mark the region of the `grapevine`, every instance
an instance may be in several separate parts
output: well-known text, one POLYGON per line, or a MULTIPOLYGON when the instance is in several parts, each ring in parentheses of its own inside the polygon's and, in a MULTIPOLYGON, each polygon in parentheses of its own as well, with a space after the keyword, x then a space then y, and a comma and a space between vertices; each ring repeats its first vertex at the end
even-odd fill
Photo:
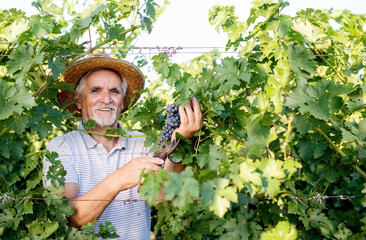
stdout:
MULTIPOLYGON (((182 138, 172 156, 182 160, 186 167, 182 173, 169 173, 162 168, 154 173, 145 173, 139 201, 146 201, 152 208, 152 230, 157 238, 176 239, 366 239, 366 132, 365 35, 366 15, 343 11, 306 9, 291 17, 282 11, 289 5, 285 1, 260 0, 253 1, 249 19, 241 22, 233 6, 213 6, 209 12, 209 22, 219 33, 227 36, 226 49, 233 57, 223 57, 219 51, 208 52, 184 64, 172 63, 170 49, 158 49, 160 53, 150 58, 154 69, 159 75, 158 79, 149 81, 139 100, 119 121, 127 131, 140 131, 145 138, 145 147, 153 152, 165 147, 171 140, 172 133, 180 124, 178 109, 194 96, 199 99, 204 117, 204 126, 189 142, 182 138), (165 201, 154 205, 162 189, 165 201), (166 108, 166 102, 175 102, 166 108), (335 29, 331 23, 338 23, 335 29)), ((107 223, 101 226, 99 232, 92 232, 92 223, 78 230, 67 225, 67 219, 74 211, 61 194, 66 174, 57 154, 45 150, 50 139, 75 129, 80 120, 59 105, 56 97, 59 89, 70 89, 68 85, 58 80, 75 56, 81 57, 104 46, 113 57, 124 58, 133 48, 131 44, 139 37, 140 29, 150 32, 154 22, 162 10, 154 1, 146 1, 138 7, 133 4, 119 5, 113 0, 93 4, 79 13, 69 5, 67 9, 58 7, 52 2, 39 0, 34 3, 40 13, 29 17, 20 10, 1 10, 0 15, 0 47, 1 51, 0 82, 0 239, 94 239, 115 237, 112 226, 107 223), (95 30, 97 46, 91 48, 77 42, 92 25, 95 30), (42 182, 43 159, 45 155, 53 164, 47 178, 52 184, 44 189, 42 182), (63 17, 64 11, 72 15, 68 18, 63 17)), ((137 200, 126 198, 120 204, 135 204, 137 200)), ((110 137, 117 136, 121 132, 110 132, 110 137)))

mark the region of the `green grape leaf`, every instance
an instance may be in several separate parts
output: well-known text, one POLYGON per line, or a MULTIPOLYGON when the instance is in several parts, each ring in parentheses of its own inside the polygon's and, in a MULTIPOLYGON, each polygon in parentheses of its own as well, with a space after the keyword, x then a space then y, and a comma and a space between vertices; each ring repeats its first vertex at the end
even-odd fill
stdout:
POLYGON ((53 129, 53 127, 51 123, 47 122, 47 120, 46 119, 39 122, 36 124, 32 125, 31 130, 37 132, 37 133, 40 139, 42 139, 46 138, 50 134, 53 129))
POLYGON ((342 223, 338 225, 338 231, 333 235, 338 239, 348 239, 352 238, 353 234, 353 233, 349 228, 348 229, 344 223, 342 223))
POLYGON ((22 33, 28 30, 29 26, 27 21, 15 21, 10 25, 9 25, 1 30, 0 34, 0 38, 2 38, 10 43, 15 41, 22 33))
POLYGON ((215 145, 212 145, 204 144, 199 147, 199 154, 197 157, 198 161, 198 165, 202 168, 207 165, 210 169, 217 169, 219 163, 225 159, 225 153, 221 150, 219 146, 215 145))
POLYGON ((333 225, 324 213, 323 212, 322 214, 320 209, 311 208, 307 211, 307 215, 306 217, 302 216, 301 215, 299 219, 305 224, 306 229, 310 229, 311 228, 310 224, 313 224, 318 227, 324 236, 329 237, 331 236, 331 233, 335 230, 333 225))
POLYGON ((342 137, 344 141, 355 141, 359 140, 359 138, 346 129, 344 128, 342 128, 340 129, 342 133, 342 137))
POLYGON ((16 211, 12 208, 4 208, 6 209, 2 209, 2 213, 0 213, 0 234, 4 234, 2 233, 8 228, 18 229, 19 224, 23 219, 23 217, 22 216, 18 216, 16 215, 16 211))
POLYGON ((283 164, 283 169, 285 173, 288 177, 293 175, 293 174, 297 172, 300 166, 300 163, 296 161, 292 160, 286 160, 283 164))
POLYGON ((92 119, 88 119, 86 123, 83 123, 83 127, 86 129, 95 128, 96 126, 96 121, 92 119))
POLYGON ((49 168, 46 177, 46 179, 51 181, 52 185, 57 187, 59 186, 63 186, 65 183, 65 179, 66 171, 63 166, 60 160, 57 160, 58 156, 59 155, 55 152, 50 153, 50 152, 47 151, 45 155, 45 156, 52 165, 49 168))
POLYGON ((279 17, 280 21, 279 26, 279 33, 281 38, 283 38, 287 36, 289 31, 290 31, 290 27, 294 26, 293 25, 292 21, 290 17, 285 15, 283 15, 279 17))
POLYGON ((331 102, 331 98, 333 93, 333 91, 337 89, 337 87, 329 81, 321 81, 316 83, 315 87, 313 86, 307 86, 303 88, 296 88, 292 94, 290 94, 286 100, 285 105, 292 108, 298 108, 301 114, 303 115, 307 112, 311 114, 315 117, 322 120, 328 121, 329 117, 329 106, 331 102))
POLYGON ((261 237, 261 240, 278 240, 282 239, 291 240, 296 240, 298 235, 297 230, 295 226, 286 221, 279 221, 276 226, 271 228, 266 229, 266 230, 261 237))
MULTIPOLYGON (((241 170, 240 172, 241 165, 237 164, 233 164, 229 167, 230 175, 230 179, 233 183, 238 189, 240 191, 244 186, 243 180, 242 180, 240 176, 241 170)), ((216 172, 213 172, 213 176, 215 174, 216 176, 216 172)))
POLYGON ((234 187, 229 186, 229 180, 227 179, 220 178, 218 179, 211 180, 202 184, 201 188, 201 192, 202 200, 203 204, 208 206, 210 211, 211 211, 219 217, 223 217, 227 211, 230 206, 230 201, 236 203, 238 202, 237 195, 236 191, 234 187))
POLYGON ((299 146, 299 151, 301 158, 306 159, 308 159, 313 156, 314 158, 318 158, 323 155, 324 151, 325 151, 326 147, 320 139, 314 135, 312 139, 300 140, 297 144, 298 148, 299 146))
POLYGON ((144 16, 139 12, 138 11, 139 18, 140 16, 141 25, 142 29, 147 30, 148 33, 150 34, 152 30, 152 22, 151 18, 144 16))
POLYGON ((325 170, 324 178, 328 180, 331 183, 335 183, 341 175, 336 169, 338 166, 339 165, 335 166, 331 165, 332 166, 327 166, 325 170))
POLYGON ((229 38, 229 41, 234 42, 238 40, 244 33, 245 35, 245 23, 236 20, 238 19, 234 14, 234 10, 235 10, 234 6, 226 6, 214 5, 209 12, 209 23, 212 25, 216 25, 215 29, 219 34, 221 26, 221 28, 223 32, 227 33, 227 37, 229 38))
POLYGON ((176 91, 173 95, 173 97, 177 97, 176 100, 176 104, 181 104, 179 105, 185 106, 187 102, 194 94, 197 90, 198 89, 196 79, 192 78, 190 74, 185 73, 183 77, 175 83, 174 88, 175 86, 176 91))
POLYGON ((250 146, 254 146, 256 145, 261 146, 265 146, 276 139, 277 139, 277 135, 275 131, 275 128, 271 128, 266 126, 256 126, 251 129, 248 129, 248 145, 250 146))
POLYGON ((30 45, 22 45, 17 48, 13 51, 11 53, 9 57, 10 60, 7 65, 8 72, 9 74, 13 74, 13 78, 16 79, 16 83, 20 86, 24 86, 24 80, 26 75, 29 71, 31 68, 33 64, 39 64, 43 63, 43 57, 45 53, 43 52, 39 53, 35 53, 33 46, 29 44, 30 45))
MULTIPOLYGON (((30 178, 26 180, 26 190, 28 191, 35 188, 37 185, 41 184, 42 178, 43 177, 43 173, 40 171, 34 171, 29 175, 30 177, 30 178)), ((50 168, 51 170, 51 167, 50 168)))
MULTIPOLYGON (((169 74, 166 80, 169 85, 171 86, 178 82, 178 81, 181 77, 181 67, 179 65, 175 64, 173 64, 173 65, 169 67, 169 74)), ((191 75, 186 73, 184 73, 182 79, 188 79, 191 75)), ((194 86, 189 86, 192 87, 194 86)))
POLYGON ((51 0, 39 0, 32 2, 32 6, 36 7, 39 11, 44 12, 45 12, 58 15, 62 15, 63 13, 62 9, 53 3, 55 1, 51 0))
POLYGON ((42 236, 42 238, 46 239, 47 238, 53 234, 58 228, 59 227, 59 223, 56 221, 47 221, 45 224, 44 230, 42 236))
POLYGON ((53 128, 53 124, 57 126, 60 126, 63 119, 61 113, 57 110, 48 105, 40 105, 33 108, 32 109, 32 118, 30 118, 29 125, 33 131, 37 132, 38 135, 41 139, 45 138, 52 132, 53 128))
POLYGON ((241 81, 243 81, 249 83, 250 81, 251 74, 247 68, 248 64, 248 63, 237 61, 233 58, 226 58, 222 60, 222 65, 217 66, 215 69, 216 73, 217 71, 217 76, 220 86, 221 84, 220 89, 228 93, 229 92, 233 89, 236 89, 236 87, 241 85, 241 81))
POLYGON ((264 176, 268 178, 275 178, 280 179, 285 177, 285 174, 282 168, 283 164, 283 162, 281 161, 277 161, 274 159, 263 158, 257 165, 259 170, 260 169, 263 172, 262 176, 264 176))
POLYGON ((3 136, 0 142, 0 152, 4 157, 9 158, 11 157, 17 159, 15 160, 19 160, 22 156, 24 152, 24 147, 25 145, 23 141, 19 139, 15 139, 11 137, 6 138, 6 137, 3 136))
POLYGON ((12 53, 9 57, 11 60, 8 64, 8 66, 7 66, 9 74, 12 74, 21 69, 22 71, 27 72, 29 71, 32 63, 33 46, 31 45, 27 46, 25 45, 21 45, 14 51, 12 53))
POLYGON ((24 175, 25 177, 36 168, 39 162, 38 163, 39 159, 39 156, 37 156, 33 155, 33 156, 27 158, 25 162, 25 170, 24 175))
POLYGON ((32 96, 26 89, 21 87, 17 89, 14 85, 10 86, 4 81, 0 80, 0 120, 5 119, 14 114, 15 113, 21 115, 25 108, 29 108, 36 105, 36 104, 33 97, 32 96))
POLYGON ((302 34, 305 38, 306 39, 312 43, 317 43, 318 41, 319 40, 324 38, 327 37, 327 36, 322 29, 313 25, 308 21, 302 22, 304 21, 297 21, 293 23, 293 29, 298 32, 302 34))
POLYGON ((11 126, 14 131, 19 134, 23 133, 25 130, 28 124, 29 120, 28 116, 27 116, 24 114, 21 115, 16 117, 15 117, 13 122, 11 126))
POLYGON ((226 231, 226 233, 221 236, 220 239, 228 239, 226 240, 233 239, 249 239, 250 234, 247 227, 245 215, 244 217, 244 213, 243 215, 239 215, 225 222, 224 227, 226 231))
POLYGON ((101 12, 105 9, 107 8, 107 6, 102 4, 102 3, 97 2, 99 3, 95 3, 86 8, 78 17, 75 21, 76 24, 82 29, 87 28, 92 22, 95 17, 101 12))
POLYGON ((40 222, 36 220, 34 220, 34 221, 30 223, 27 227, 28 229, 30 234, 35 235, 42 235, 43 231, 42 222, 40 222))
POLYGON ((272 178, 262 177, 262 183, 261 190, 271 198, 274 198, 280 190, 280 187, 281 183, 278 179, 272 178))
POLYGON ((106 238, 118 238, 119 236, 116 232, 116 228, 113 226, 111 222, 107 221, 103 223, 100 223, 99 226, 99 230, 98 234, 101 238, 105 239, 106 238))
POLYGON ((163 53, 159 53, 159 54, 152 57, 154 70, 158 73, 161 74, 163 79, 168 77, 170 70, 169 66, 170 64, 169 56, 168 55, 163 53))
POLYGON ((304 134, 308 132, 312 129, 312 126, 310 120, 301 115, 295 115, 293 119, 293 126, 296 127, 301 134, 304 134))
POLYGON ((52 70, 53 80, 54 82, 58 81, 59 77, 64 74, 65 70, 65 62, 62 58, 58 57, 55 58, 55 61, 53 61, 53 57, 51 54, 48 58, 48 65, 51 70, 52 70))
POLYGON ((164 182, 168 180, 168 172, 162 169, 159 169, 155 174, 151 172, 147 173, 148 174, 144 174, 143 173, 144 181, 140 188, 139 194, 144 197, 145 201, 146 200, 149 205, 153 205, 156 200, 157 200, 158 196, 159 193, 162 188, 164 182))
POLYGON ((29 201, 23 201, 22 204, 17 205, 16 208, 16 209, 18 213, 27 214, 32 214, 34 213, 33 208, 34 207, 33 202, 28 200, 29 201))
POLYGON ((240 177, 244 182, 253 183, 258 186, 262 185, 261 184, 261 177, 259 173, 259 172, 256 171, 256 167, 254 163, 251 161, 247 161, 240 164, 240 177))
POLYGON ((47 238, 58 229, 59 225, 60 224, 56 221, 50 221, 44 222, 35 220, 30 224, 28 225, 28 229, 31 234, 36 236, 40 236, 40 238, 45 239, 47 238))
POLYGON ((38 15, 34 15, 30 18, 29 25, 30 29, 35 36, 39 38, 43 37, 48 33, 52 33, 54 26, 54 20, 50 18, 51 17, 47 15, 42 17, 38 15))
POLYGON ((166 200, 172 200, 173 204, 180 209, 188 209, 189 205, 193 202, 193 198, 197 198, 199 195, 199 185, 198 181, 194 178, 193 174, 192 167, 188 166, 181 174, 175 173, 169 173, 169 181, 166 182, 164 186, 165 186, 164 195, 166 200))
POLYGON ((104 23, 106 29, 108 33, 108 38, 111 40, 116 39, 120 41, 124 41, 126 37, 126 35, 125 34, 121 34, 125 29, 121 24, 117 24, 110 26, 112 25, 108 25, 108 23, 104 23))
POLYGON ((146 6, 144 10, 144 11, 146 14, 148 16, 153 19, 155 19, 155 13, 156 15, 155 6, 158 6, 157 3, 156 3, 152 0, 145 0, 146 6))
POLYGON ((291 69, 295 74, 297 77, 299 82, 298 83, 301 88, 307 81, 307 80, 310 76, 310 74, 315 74, 316 66, 316 64, 314 60, 315 56, 307 49, 302 46, 296 45, 294 46, 290 46, 289 45, 288 50, 290 57, 289 61, 291 69))
POLYGON ((366 101, 366 91, 361 89, 355 89, 353 93, 348 97, 346 101, 347 103, 347 107, 351 112, 355 112, 359 110, 364 108, 366 101))
POLYGON ((297 201, 294 200, 288 203, 288 213, 292 214, 303 215, 304 215, 306 210, 307 210, 308 206, 306 205, 304 205, 297 201))
POLYGON ((348 135, 346 135, 346 137, 350 137, 343 140, 345 140, 356 139, 361 142, 366 140, 366 120, 364 119, 360 120, 359 119, 359 123, 355 122, 352 123, 348 122, 345 124, 351 131, 351 133, 350 133, 344 129, 342 131, 342 135, 345 137, 345 134, 348 133, 348 135), (352 135, 353 137, 350 136, 352 135))

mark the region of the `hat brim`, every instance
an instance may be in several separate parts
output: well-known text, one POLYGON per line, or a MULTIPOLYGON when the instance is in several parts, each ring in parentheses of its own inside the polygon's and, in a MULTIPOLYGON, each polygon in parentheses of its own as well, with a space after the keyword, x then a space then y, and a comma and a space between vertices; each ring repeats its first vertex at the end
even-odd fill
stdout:
MULTIPOLYGON (((136 66, 129 62, 123 60, 106 57, 93 57, 77 61, 77 62, 68 68, 66 70, 63 76, 61 76, 60 81, 64 81, 73 85, 74 89, 82 77, 87 73, 93 70, 98 69, 111 69, 115 71, 127 82, 128 86, 125 98, 124 99, 122 113, 128 110, 131 100, 133 99, 131 106, 137 101, 140 95, 138 91, 136 91, 144 88, 144 76, 142 72, 136 66)), ((66 109, 71 112, 73 112, 75 116, 82 116, 80 111, 75 104, 71 104, 74 100, 74 93, 64 89, 60 89, 58 95, 58 100, 61 106, 67 106, 66 109)))

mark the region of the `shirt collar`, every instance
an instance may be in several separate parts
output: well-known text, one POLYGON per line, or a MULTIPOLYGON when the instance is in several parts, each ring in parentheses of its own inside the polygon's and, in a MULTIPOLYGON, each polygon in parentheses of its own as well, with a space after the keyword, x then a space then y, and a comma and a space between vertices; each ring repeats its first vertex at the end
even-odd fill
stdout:
MULTIPOLYGON (((88 133, 80 131, 80 133, 82 136, 85 142, 88 149, 95 148, 98 143, 96 140, 91 137, 88 133)), ((117 145, 114 147, 117 149, 125 149, 126 147, 126 138, 124 137, 119 137, 118 140, 117 145)), ((77 128, 77 129, 84 130, 86 130, 83 125, 81 120, 77 128)), ((118 127, 119 127, 123 128, 121 124, 118 121, 118 127)))

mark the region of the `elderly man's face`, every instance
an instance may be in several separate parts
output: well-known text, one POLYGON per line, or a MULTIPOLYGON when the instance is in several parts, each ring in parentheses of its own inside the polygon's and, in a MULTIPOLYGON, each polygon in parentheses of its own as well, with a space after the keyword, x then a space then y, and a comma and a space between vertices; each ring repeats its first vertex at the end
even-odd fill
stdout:
POLYGON ((87 77, 85 86, 82 91, 82 95, 77 104, 77 105, 82 111, 82 115, 84 123, 91 119, 95 120, 97 125, 102 126, 117 127, 117 121, 123 107, 123 100, 121 84, 121 79, 119 75, 112 71, 108 70, 99 70, 92 73, 87 77))

